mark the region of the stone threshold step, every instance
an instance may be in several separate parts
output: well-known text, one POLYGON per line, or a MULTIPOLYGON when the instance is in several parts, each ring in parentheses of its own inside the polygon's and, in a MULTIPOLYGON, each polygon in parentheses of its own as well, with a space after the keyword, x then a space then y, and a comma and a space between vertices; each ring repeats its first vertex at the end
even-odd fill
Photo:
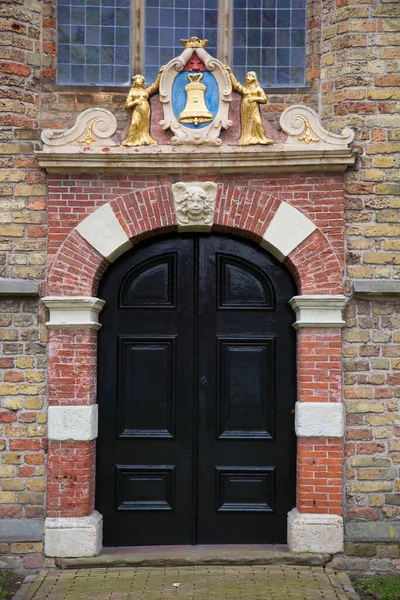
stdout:
POLYGON ((287 546, 279 545, 200 545, 196 546, 158 546, 105 548, 98 556, 79 558, 56 558, 56 565, 63 569, 92 568, 141 567, 157 567, 203 565, 283 565, 306 566, 324 566, 332 557, 328 554, 294 554, 289 552, 287 546))

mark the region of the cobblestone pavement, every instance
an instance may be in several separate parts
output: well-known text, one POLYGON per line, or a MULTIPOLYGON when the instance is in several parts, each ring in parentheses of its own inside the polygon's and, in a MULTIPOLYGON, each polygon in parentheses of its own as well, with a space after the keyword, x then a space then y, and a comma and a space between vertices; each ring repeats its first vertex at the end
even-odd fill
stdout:
POLYGON ((188 566, 182 567, 83 569, 42 571, 32 583, 25 583, 15 597, 15 600, 165 600, 171 599, 182 600, 327 600, 348 600, 357 597, 345 592, 338 578, 332 570, 318 567, 268 566, 188 566))

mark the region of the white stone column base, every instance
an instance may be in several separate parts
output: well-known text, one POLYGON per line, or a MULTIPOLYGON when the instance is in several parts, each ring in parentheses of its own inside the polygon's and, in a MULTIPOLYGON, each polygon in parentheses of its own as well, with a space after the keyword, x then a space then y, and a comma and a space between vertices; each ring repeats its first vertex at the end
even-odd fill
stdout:
POLYGON ((295 508, 288 513, 288 543, 290 552, 301 553, 307 552, 314 553, 327 553, 332 554, 343 552, 344 548, 344 533, 343 518, 337 515, 323 514, 310 514, 306 513, 302 514, 295 508))
POLYGON ((103 516, 95 510, 90 516, 77 518, 48 518, 45 520, 44 541, 44 552, 46 556, 53 557, 69 557, 74 558, 98 555, 102 547, 102 524, 103 516))

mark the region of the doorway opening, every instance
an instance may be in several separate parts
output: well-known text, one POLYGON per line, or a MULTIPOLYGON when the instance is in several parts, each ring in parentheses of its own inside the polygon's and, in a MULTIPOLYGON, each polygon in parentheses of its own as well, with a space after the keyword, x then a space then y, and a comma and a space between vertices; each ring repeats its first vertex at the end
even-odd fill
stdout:
POLYGON ((296 293, 295 284, 285 267, 261 248, 247 241, 217 234, 185 234, 150 239, 120 257, 104 275, 98 296, 107 302, 100 319, 98 372, 99 434, 97 445, 96 507, 104 518, 104 546, 192 544, 286 543, 287 514, 295 503, 296 442, 292 412, 296 399, 295 332, 292 327, 295 316, 288 302, 296 293))

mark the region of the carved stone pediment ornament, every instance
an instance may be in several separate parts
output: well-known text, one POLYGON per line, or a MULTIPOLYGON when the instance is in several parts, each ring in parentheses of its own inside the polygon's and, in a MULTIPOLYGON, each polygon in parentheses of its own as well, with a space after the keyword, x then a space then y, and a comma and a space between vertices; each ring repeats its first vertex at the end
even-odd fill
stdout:
POLYGON ((354 140, 354 132, 351 128, 346 128, 339 134, 335 134, 328 131, 321 125, 318 115, 313 109, 303 105, 294 105, 284 110, 280 118, 280 127, 288 136, 285 145, 297 147, 304 147, 315 144, 322 148, 322 146, 328 150, 335 147, 344 149, 354 140))
POLYGON ((56 147, 75 145, 107 146, 116 146, 116 144, 111 138, 115 134, 117 127, 117 122, 115 116, 108 110, 101 108, 90 108, 79 114, 73 127, 69 129, 52 130, 48 129, 42 131, 41 138, 45 145, 56 147))
POLYGON ((205 49, 207 41, 194 37, 189 40, 181 40, 184 46, 182 54, 168 62, 162 73, 159 88, 159 95, 163 108, 164 118, 160 123, 163 129, 171 129, 174 135, 172 139, 173 144, 198 144, 221 145, 220 132, 222 128, 228 128, 232 123, 229 119, 229 106, 232 99, 232 87, 229 75, 223 64, 208 53, 205 49), (205 66, 201 70, 193 69, 194 73, 184 70, 185 66, 190 62, 194 54, 198 64, 205 66))
POLYGON ((211 229, 214 217, 215 205, 217 189, 217 184, 210 182, 179 182, 172 185, 173 196, 178 223, 181 228, 189 229, 193 231, 199 231, 211 229))

